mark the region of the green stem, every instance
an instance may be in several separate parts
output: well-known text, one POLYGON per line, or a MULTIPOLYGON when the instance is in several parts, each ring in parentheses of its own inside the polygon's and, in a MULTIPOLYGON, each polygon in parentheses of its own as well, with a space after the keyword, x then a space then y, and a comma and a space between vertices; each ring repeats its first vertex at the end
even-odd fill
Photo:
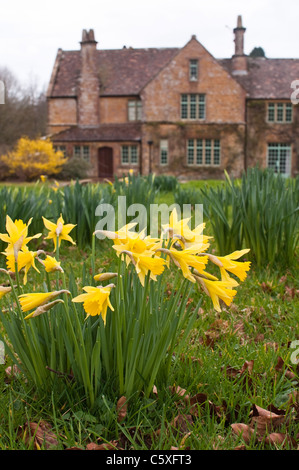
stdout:
POLYGON ((15 262, 15 268, 16 280, 18 292, 20 295, 21 291, 20 279, 19 275, 18 264, 16 260, 15 262))
MULTIPOLYGON (((59 235, 57 235, 56 244, 56 260, 59 261, 59 254, 60 256, 59 249, 59 235)), ((57 271, 56 276, 56 282, 57 290, 59 290, 59 271, 57 271)))
POLYGON ((92 274, 92 278, 94 282, 95 270, 95 253, 96 255, 95 246, 95 234, 93 234, 92 237, 92 253, 91 260, 92 274))

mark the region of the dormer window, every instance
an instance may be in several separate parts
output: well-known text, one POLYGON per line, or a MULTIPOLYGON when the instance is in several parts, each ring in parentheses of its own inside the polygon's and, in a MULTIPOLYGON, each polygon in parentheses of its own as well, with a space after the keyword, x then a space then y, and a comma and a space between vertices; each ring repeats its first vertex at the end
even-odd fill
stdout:
POLYGON ((197 81, 198 79, 198 60, 196 59, 190 59, 189 64, 189 80, 192 81, 197 81))
POLYGON ((142 118, 142 102, 139 100, 129 100, 128 103, 128 120, 131 121, 140 121, 142 118))

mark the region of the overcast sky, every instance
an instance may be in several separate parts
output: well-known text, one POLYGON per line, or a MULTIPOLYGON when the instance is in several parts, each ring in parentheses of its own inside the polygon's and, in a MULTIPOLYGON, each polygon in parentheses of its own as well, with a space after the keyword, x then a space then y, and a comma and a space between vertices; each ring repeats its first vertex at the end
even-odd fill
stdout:
POLYGON ((54 0, 48 1, 24 0, 0 1, 1 8, 0 21, 0 65, 9 68, 21 83, 35 82, 39 88, 47 87, 58 48, 66 50, 79 50, 82 29, 94 29, 99 49, 118 49, 125 45, 137 48, 150 47, 183 47, 194 33, 207 50, 217 58, 229 57, 234 53, 233 29, 236 25, 237 15, 242 15, 243 24, 246 28, 245 39, 245 53, 249 54, 254 47, 262 46, 268 58, 299 58, 299 0, 110 0, 54 0))

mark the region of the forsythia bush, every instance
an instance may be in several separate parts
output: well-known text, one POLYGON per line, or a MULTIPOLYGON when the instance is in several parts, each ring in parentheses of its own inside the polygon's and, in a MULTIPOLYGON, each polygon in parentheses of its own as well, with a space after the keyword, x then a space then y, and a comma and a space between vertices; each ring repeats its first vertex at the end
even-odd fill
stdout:
POLYGON ((66 159, 61 151, 55 151, 52 143, 49 139, 44 140, 40 139, 32 140, 26 137, 23 137, 18 141, 15 149, 6 155, 1 156, 1 161, 7 166, 10 173, 19 176, 24 177, 29 180, 39 177, 44 174, 55 174, 59 173, 66 162, 66 159))

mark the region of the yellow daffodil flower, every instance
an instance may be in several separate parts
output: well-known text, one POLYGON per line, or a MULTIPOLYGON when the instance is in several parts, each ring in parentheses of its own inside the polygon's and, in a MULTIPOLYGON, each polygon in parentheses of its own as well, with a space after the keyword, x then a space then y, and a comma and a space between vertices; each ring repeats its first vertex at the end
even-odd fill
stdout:
POLYGON ((72 299, 73 302, 83 302, 84 309, 88 316, 94 316, 101 315, 105 325, 106 321, 107 310, 108 306, 113 312, 114 310, 109 298, 111 290, 115 285, 111 284, 105 287, 99 286, 98 287, 88 286, 84 287, 83 289, 86 293, 80 295, 72 299))
POLYGON ((12 290, 11 287, 0 286, 0 299, 12 290))
POLYGON ((132 253, 133 257, 135 261, 135 268, 142 286, 144 286, 145 280, 146 275, 150 272, 150 278, 156 282, 156 276, 162 274, 165 268, 166 262, 164 259, 151 256, 152 255, 150 251, 148 256, 146 251, 145 254, 140 254, 132 253))
POLYGON ((43 217, 44 224, 45 226, 49 231, 48 235, 45 239, 53 239, 55 249, 56 251, 57 245, 57 238, 58 240, 58 245, 60 248, 61 240, 65 240, 70 242, 74 245, 76 244, 75 243, 71 237, 70 238, 69 234, 71 231, 76 225, 70 224, 64 224, 64 221, 61 214, 56 224, 50 221, 43 217))
POLYGON ((167 254, 173 261, 177 267, 181 269, 184 277, 194 283, 196 282, 195 278, 190 269, 191 267, 195 269, 200 273, 204 273, 204 270, 208 261, 208 256, 198 256, 202 248, 202 244, 198 244, 181 250, 177 250, 171 246, 169 249, 157 249, 160 251, 167 254))
POLYGON ((45 269, 45 271, 49 273, 57 271, 63 272, 63 270, 60 265, 61 263, 54 258, 54 257, 47 255, 44 261, 40 259, 38 260, 44 265, 45 269))
POLYGON ((161 244, 160 240, 149 237, 145 237, 143 232, 132 236, 127 236, 126 240, 121 243, 112 245, 119 257, 122 254, 127 254, 126 259, 127 265, 132 261, 142 285, 144 285, 146 275, 150 272, 150 277, 152 280, 156 280, 156 276, 162 273, 167 262, 159 256, 155 251, 161 244))
POLYGON ((237 291, 232 289, 232 283, 230 282, 211 280, 200 277, 196 277, 196 278, 202 286, 207 295, 211 297, 214 307, 216 311, 221 312, 220 304, 219 299, 221 299, 228 307, 232 303, 233 299, 237 292, 237 291))
POLYGON ((191 231, 188 224, 191 218, 187 218, 179 220, 176 208, 171 212, 169 219, 169 224, 162 225, 162 229, 164 233, 168 235, 169 238, 172 238, 176 236, 180 236, 186 239, 192 235, 191 231))
POLYGON ((14 254, 10 254, 4 253, 6 256, 6 262, 8 270, 14 273, 15 271, 15 265, 17 265, 18 272, 24 268, 24 278, 23 282, 25 286, 27 283, 27 275, 30 268, 33 267, 38 273, 39 271, 35 264, 35 259, 38 253, 38 252, 29 251, 27 247, 25 247, 20 251, 18 252, 17 263, 14 254))
POLYGON ((7 214, 6 219, 6 228, 7 234, 0 234, 0 239, 9 245, 8 246, 7 249, 15 253, 17 245, 17 251, 21 250, 25 246, 29 243, 29 241, 35 238, 39 238, 42 234, 37 234, 28 238, 28 228, 32 220, 32 217, 26 225, 22 220, 15 220, 15 223, 7 214))
POLYGON ((226 281, 230 281, 231 279, 227 272, 228 271, 238 277, 241 281, 245 280, 247 276, 247 272, 250 268, 250 262, 243 262, 235 261, 242 256, 250 251, 249 249, 242 249, 244 250, 237 251, 225 256, 209 256, 212 262, 219 266, 221 274, 222 279, 226 281))
POLYGON ((65 290, 59 290, 61 291, 57 291, 42 293, 31 293, 23 294, 19 296, 19 300, 21 305, 22 311, 25 312, 35 309, 49 302, 49 301, 63 293, 68 293, 69 295, 69 292, 65 290))
POLYGON ((187 218, 179 220, 176 208, 172 211, 170 216, 168 225, 162 225, 163 232, 166 234, 168 239, 171 238, 175 239, 177 238, 180 245, 184 248, 188 248, 196 244, 197 246, 200 244, 202 245, 201 252, 206 250, 209 246, 208 240, 213 237, 206 236, 202 233, 205 227, 204 223, 198 225, 195 229, 191 230, 189 226, 190 218, 187 218))

